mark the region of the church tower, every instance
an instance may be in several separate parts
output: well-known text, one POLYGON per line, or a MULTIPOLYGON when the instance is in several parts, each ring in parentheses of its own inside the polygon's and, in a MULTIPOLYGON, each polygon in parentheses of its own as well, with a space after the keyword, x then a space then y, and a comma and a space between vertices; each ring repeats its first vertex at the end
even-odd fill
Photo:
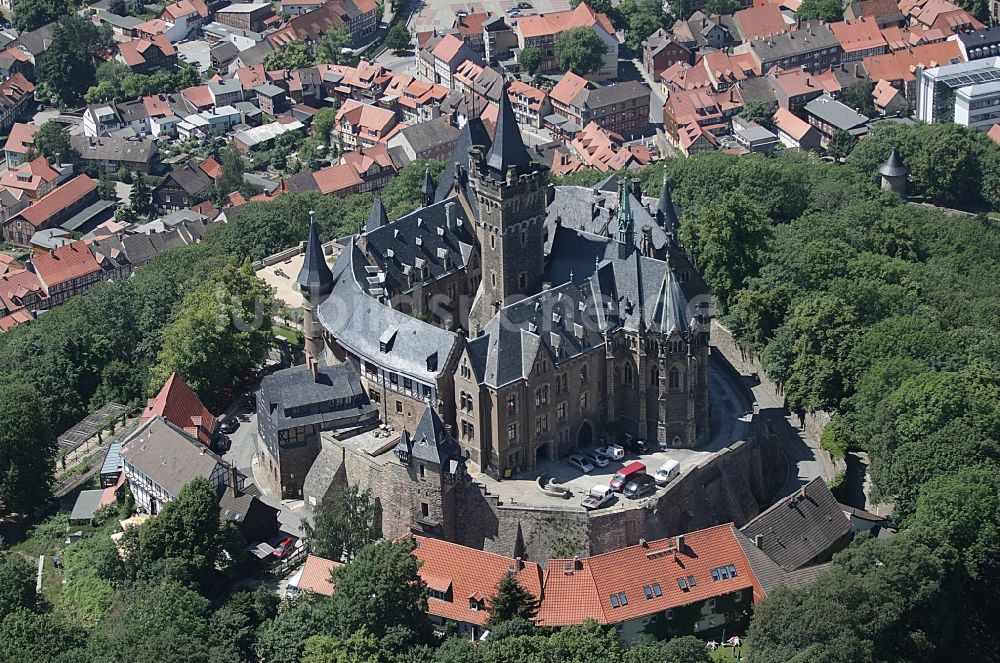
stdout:
POLYGON ((534 163, 523 143, 505 84, 501 93, 497 124, 492 145, 485 155, 480 146, 470 149, 470 174, 479 212, 477 231, 482 257, 482 281, 471 310, 469 323, 473 333, 484 328, 486 324, 504 305, 540 291, 544 265, 545 217, 547 179, 544 167, 534 163))
POLYGON ((325 347, 321 327, 316 320, 317 308, 333 289, 333 275, 326 262, 319 239, 312 210, 311 210, 309 235, 305 250, 303 265, 297 277, 297 282, 304 298, 303 311, 303 329, 306 363, 315 382, 317 375, 317 368, 323 358, 325 347))

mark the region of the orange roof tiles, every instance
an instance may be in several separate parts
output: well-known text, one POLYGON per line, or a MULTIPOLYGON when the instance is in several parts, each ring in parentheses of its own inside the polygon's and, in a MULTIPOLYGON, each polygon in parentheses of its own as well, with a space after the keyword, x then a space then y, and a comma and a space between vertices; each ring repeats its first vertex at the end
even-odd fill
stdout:
POLYGON ((435 58, 447 62, 451 62, 457 55, 464 45, 464 41, 453 35, 449 34, 442 37, 431 53, 435 58))
POLYGON ((675 91, 690 90, 699 88, 712 87, 707 70, 704 66, 695 67, 684 62, 677 62, 669 67, 660 74, 660 80, 675 91))
POLYGON ((387 137, 395 121, 395 113, 390 110, 363 103, 352 99, 347 99, 336 115, 336 122, 339 127, 345 119, 351 126, 351 130, 358 135, 377 141, 387 137))
POLYGON ((336 164, 311 173, 320 191, 323 195, 344 191, 356 186, 360 186, 363 182, 355 169, 347 164, 336 164))
POLYGON ((808 123, 796 116, 786 109, 778 107, 771 119, 776 128, 792 137, 796 140, 800 140, 804 137, 811 127, 808 123))
POLYGON ((177 0, 177 1, 167 5, 161 14, 161 18, 165 15, 174 20, 184 17, 198 14, 198 11, 192 3, 188 0, 177 0))
POLYGON ((30 162, 24 163, 13 169, 4 171, 0 177, 0 186, 6 187, 10 189, 27 191, 30 195, 38 192, 39 188, 56 181, 60 175, 58 171, 51 167, 44 156, 39 156, 30 162))
POLYGON ((549 560, 545 577, 544 595, 538 614, 539 625, 552 626, 576 624, 589 617, 604 624, 618 623, 751 588, 758 597, 764 595, 738 542, 732 523, 685 534, 679 546, 679 537, 657 540, 580 560, 549 560), (713 579, 712 569, 735 566, 735 577, 713 579), (616 608, 611 601, 611 595, 626 597, 616 608), (683 577, 685 589, 678 583, 683 577), (646 593, 646 587, 650 588, 650 599, 646 593), (654 583, 660 587, 655 593, 654 583))
POLYGON ((12 46, 0 52, 0 55, 6 55, 16 60, 23 62, 29 62, 31 61, 28 55, 18 47, 12 46))
POLYGON ((864 58, 863 63, 865 69, 873 81, 885 80, 890 81, 914 81, 917 66, 931 67, 947 65, 953 62, 964 62, 958 43, 954 41, 941 41, 930 44, 924 44, 908 50, 900 50, 881 55, 864 58))
POLYGON ((599 25, 611 35, 615 35, 615 29, 607 15, 594 12, 582 1, 575 9, 571 10, 523 17, 519 19, 517 29, 524 38, 540 37, 550 35, 556 35, 566 30, 579 27, 592 27, 599 25))
POLYGON ((25 154, 33 145, 33 136, 39 127, 32 123, 22 123, 18 122, 11 127, 9 135, 4 147, 4 151, 19 154, 25 154))
POLYGON ((840 43, 845 53, 850 53, 879 48, 887 45, 875 19, 867 19, 863 17, 853 21, 846 20, 829 24, 829 28, 840 43))
POLYGON ((699 61, 708 74, 709 79, 713 81, 713 87, 728 87, 733 84, 748 78, 744 70, 738 65, 733 60, 728 54, 722 51, 712 51, 704 54, 699 61))
POLYGON ((215 418, 201 402, 195 393, 176 372, 171 374, 156 396, 148 401, 140 419, 143 423, 156 416, 161 416, 194 438, 199 440, 206 445, 210 444, 215 425, 215 418))
POLYGON ((483 31, 483 24, 494 15, 490 12, 481 12, 479 13, 473 13, 463 17, 462 16, 456 17, 453 26, 459 33, 466 36, 481 35, 483 31))
POLYGON ((344 564, 311 554, 306 559, 301 571, 301 575, 298 581, 297 585, 300 590, 314 593, 323 596, 332 596, 334 589, 332 578, 332 573, 336 568, 341 568, 344 564))
POLYGON ((34 318, 32 312, 22 308, 13 311, 13 312, 0 318, 0 332, 6 332, 13 328, 19 324, 23 324, 32 321, 34 318))
POLYGON ((633 166, 644 165, 650 161, 648 153, 637 152, 632 148, 623 146, 621 136, 608 131, 599 126, 596 122, 592 121, 575 135, 571 145, 585 164, 602 172, 624 169, 633 166))
POLYGON ((771 4, 739 10, 734 15, 734 19, 745 42, 746 41, 764 39, 787 31, 787 25, 779 6, 771 4))
POLYGON ((542 572, 539 565, 439 540, 416 536, 413 555, 422 562, 418 573, 431 589, 451 596, 451 601, 432 597, 428 599, 428 613, 446 619, 483 625, 488 618, 489 599, 495 594, 500 579, 510 570, 514 571, 516 579, 523 589, 537 597, 542 596, 542 572), (484 603, 484 610, 470 610, 470 598, 484 603))
POLYGON ((216 180, 221 176, 222 172, 221 165, 212 157, 207 157, 198 167, 207 175, 214 180, 216 180))
POLYGON ((518 80, 513 80, 508 87, 508 96, 513 101, 521 101, 527 105, 531 111, 538 112, 544 102, 546 95, 545 91, 518 80))
POLYGON ((182 97, 195 107, 199 109, 205 109, 214 106, 214 100, 208 86, 206 85, 198 85, 183 89, 181 92, 182 97))
POLYGON ((572 104, 577 95, 591 84, 585 79, 572 72, 566 72, 561 79, 552 89, 549 93, 550 99, 554 101, 568 106, 572 104))
POLYGON ((174 114, 166 95, 160 94, 158 95, 151 95, 143 97, 142 100, 147 113, 151 118, 168 117, 174 114))
POLYGON ((51 291, 56 285, 100 271, 100 267, 84 241, 78 241, 67 245, 61 246, 44 253, 34 255, 31 260, 34 270, 47 291, 51 291))
POLYGON ((988 137, 997 143, 1000 143, 1000 124, 994 124, 990 129, 988 133, 988 137))

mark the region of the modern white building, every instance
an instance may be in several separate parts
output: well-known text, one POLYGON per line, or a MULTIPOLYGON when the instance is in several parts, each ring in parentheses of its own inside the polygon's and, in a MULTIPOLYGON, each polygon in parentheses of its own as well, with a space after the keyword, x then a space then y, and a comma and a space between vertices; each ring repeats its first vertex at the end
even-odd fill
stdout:
POLYGON ((1000 57, 992 57, 968 62, 919 70, 917 80, 917 119, 929 123, 954 123, 978 128, 985 131, 1000 121, 1000 57))

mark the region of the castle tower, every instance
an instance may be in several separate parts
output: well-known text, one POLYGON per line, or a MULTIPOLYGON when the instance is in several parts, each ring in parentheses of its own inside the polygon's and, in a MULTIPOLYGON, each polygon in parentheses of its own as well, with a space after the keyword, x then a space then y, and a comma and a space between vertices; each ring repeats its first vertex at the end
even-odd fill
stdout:
POLYGON ((421 189, 421 204, 425 207, 433 204, 436 187, 429 171, 429 164, 425 169, 424 177, 421 189))
POLYGON ((668 234, 671 238, 675 237, 680 224, 676 214, 676 209, 673 202, 665 170, 660 193, 656 210, 656 219, 659 224, 668 234))
POLYGON ((905 166, 896 148, 893 149, 887 161, 881 167, 879 171, 881 176, 881 188, 885 190, 889 190, 900 196, 905 196, 907 179, 910 170, 905 166))
POLYGON ((482 257, 482 280, 472 308, 469 325, 474 329, 482 329, 501 307, 521 297, 540 291, 543 271, 545 231, 544 227, 546 179, 544 167, 534 163, 523 143, 505 86, 500 95, 500 106, 493 143, 486 155, 479 146, 470 149, 470 176, 479 212, 477 231, 482 257))
POLYGON ((303 331, 305 342, 306 362, 315 382, 317 375, 317 368, 324 355, 324 342, 320 325, 316 321, 316 311, 321 302, 329 295, 333 287, 333 275, 325 260, 315 224, 314 213, 310 210, 310 226, 303 265, 297 277, 297 283, 304 296, 303 315, 303 331))

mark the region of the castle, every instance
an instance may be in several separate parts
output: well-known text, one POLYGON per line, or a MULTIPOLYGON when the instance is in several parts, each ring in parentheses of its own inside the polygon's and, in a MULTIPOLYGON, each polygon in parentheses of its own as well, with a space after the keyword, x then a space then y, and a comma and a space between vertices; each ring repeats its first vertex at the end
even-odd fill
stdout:
MULTIPOLYGON (((342 367, 344 381, 327 377, 327 391, 312 389, 313 398, 339 398, 338 416, 314 417, 303 437, 266 446, 263 452, 283 497, 302 497, 304 484, 322 471, 308 466, 320 455, 320 432, 371 425, 370 412, 402 435, 392 461, 423 480, 429 466, 452 483, 478 471, 501 477, 533 469, 540 460, 561 458, 607 439, 640 438, 670 447, 696 447, 709 435, 707 290, 677 243, 677 215, 665 179, 659 199, 643 199, 638 182, 612 176, 593 189, 549 186, 545 167, 534 162, 522 141, 507 95, 503 93, 493 138, 478 118, 465 124, 452 161, 436 186, 425 172, 422 208, 390 224, 377 197, 366 225, 359 233, 338 241, 339 254, 330 270, 313 228, 299 282, 305 296, 306 375, 315 381, 325 363, 342 367), (284 457, 297 455, 294 472, 278 471, 284 457), (412 462, 429 454, 431 465, 412 462)), ((427 518, 441 506, 415 499, 413 519, 427 518)), ((288 408, 273 399, 259 405, 261 415, 288 408)), ((322 405, 299 404, 299 410, 324 409, 322 405)))

